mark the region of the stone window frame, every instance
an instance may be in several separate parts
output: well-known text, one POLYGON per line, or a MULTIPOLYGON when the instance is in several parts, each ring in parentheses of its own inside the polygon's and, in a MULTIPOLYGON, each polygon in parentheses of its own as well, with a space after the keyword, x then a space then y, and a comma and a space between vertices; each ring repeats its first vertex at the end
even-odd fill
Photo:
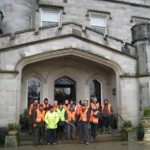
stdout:
POLYGON ((134 24, 143 23, 150 23, 150 18, 148 18, 137 16, 131 16, 131 18, 130 22, 134 24))
MULTIPOLYGON (((50 11, 50 12, 54 12, 58 13, 59 17, 58 15, 59 18, 58 21, 59 22, 53 25, 58 25, 59 27, 62 22, 62 14, 65 14, 64 9, 65 8, 61 6, 57 6, 45 4, 39 4, 38 8, 39 6, 40 20, 40 26, 43 27, 42 22, 42 14, 44 9, 50 11)), ((52 24, 48 25, 45 26, 52 26, 52 24)))
MULTIPOLYGON (((111 14, 110 12, 102 11, 92 10, 88 10, 87 14, 85 15, 88 17, 89 21, 91 21, 91 17, 92 15, 95 16, 102 18, 105 18, 105 30, 104 35, 108 34, 108 24, 109 20, 111 20, 112 19, 111 14)), ((90 26, 92 29, 91 25, 90 23, 90 26)))

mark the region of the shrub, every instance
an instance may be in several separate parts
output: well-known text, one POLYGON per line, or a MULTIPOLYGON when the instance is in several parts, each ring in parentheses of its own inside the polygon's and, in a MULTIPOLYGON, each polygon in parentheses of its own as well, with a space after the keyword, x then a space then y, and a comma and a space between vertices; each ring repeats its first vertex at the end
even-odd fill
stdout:
POLYGON ((27 109, 25 109, 23 113, 23 114, 20 115, 20 124, 21 128, 20 126, 21 131, 28 131, 29 129, 29 121, 30 117, 29 117, 27 109))
POLYGON ((8 125, 8 129, 11 130, 15 130, 19 128, 19 125, 16 123, 9 123, 8 125))
POLYGON ((144 111, 143 116, 146 117, 150 117, 150 106, 149 108, 145 108, 144 111))
POLYGON ((124 129, 125 128, 130 127, 132 127, 132 122, 129 120, 125 120, 123 124, 124 129))

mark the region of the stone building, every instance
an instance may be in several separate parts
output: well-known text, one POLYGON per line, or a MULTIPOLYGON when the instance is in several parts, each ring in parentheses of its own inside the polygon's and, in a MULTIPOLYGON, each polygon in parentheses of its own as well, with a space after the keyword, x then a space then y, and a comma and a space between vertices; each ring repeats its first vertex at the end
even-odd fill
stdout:
MULTIPOLYGON (((150 0, 70 0, 1 0, 0 5, 0 63, 0 127, 13 122, 18 122, 20 114, 25 110, 36 95, 41 103, 46 96, 52 104, 54 98, 60 101, 67 99, 78 100, 88 98, 89 102, 95 94, 101 104, 106 97, 111 102, 115 114, 119 114, 124 119, 132 120, 135 125, 139 122, 140 116, 144 107, 150 106, 150 41, 150 0)), ((118 127, 121 127, 121 119, 118 117, 118 127)))

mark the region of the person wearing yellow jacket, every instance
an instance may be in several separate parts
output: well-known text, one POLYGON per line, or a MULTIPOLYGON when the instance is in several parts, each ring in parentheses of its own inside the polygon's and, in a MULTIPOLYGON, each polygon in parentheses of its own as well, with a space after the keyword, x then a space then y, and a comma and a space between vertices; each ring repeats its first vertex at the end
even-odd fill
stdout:
POLYGON ((58 114, 55 110, 53 106, 50 106, 50 111, 47 112, 45 116, 45 120, 48 136, 48 144, 51 144, 55 145, 56 143, 56 134, 57 124, 59 120, 59 118, 58 114))

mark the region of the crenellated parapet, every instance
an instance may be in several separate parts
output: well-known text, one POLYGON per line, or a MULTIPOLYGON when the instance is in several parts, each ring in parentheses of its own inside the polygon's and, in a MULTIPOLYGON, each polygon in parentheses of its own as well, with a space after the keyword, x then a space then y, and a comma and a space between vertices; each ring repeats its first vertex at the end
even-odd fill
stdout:
POLYGON ((45 40, 49 40, 71 36, 75 36, 83 40, 85 40, 93 43, 97 45, 102 45, 100 46, 105 47, 117 52, 128 55, 132 57, 135 57, 135 49, 131 44, 127 43, 126 43, 120 39, 117 38, 109 35, 105 35, 99 32, 97 32, 88 27, 84 26, 84 27, 80 24, 78 24, 73 22, 70 22, 62 24, 62 28, 60 31, 59 26, 56 25, 48 27, 43 27, 39 28, 39 31, 36 35, 36 29, 23 30, 18 32, 13 33, 3 34, 0 38, 0 51, 4 51, 10 48, 14 47, 21 46, 38 42, 38 43, 43 41, 45 40))

